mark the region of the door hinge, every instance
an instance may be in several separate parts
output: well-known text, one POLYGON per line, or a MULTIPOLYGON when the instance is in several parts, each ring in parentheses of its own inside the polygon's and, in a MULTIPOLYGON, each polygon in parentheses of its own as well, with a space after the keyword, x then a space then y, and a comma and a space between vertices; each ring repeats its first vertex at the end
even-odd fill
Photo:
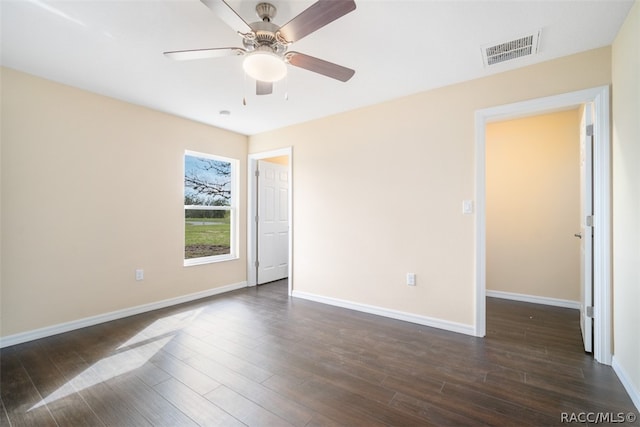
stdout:
POLYGON ((594 307, 592 306, 587 306, 586 309, 586 316, 592 318, 594 317, 594 307))
POLYGON ((591 124, 586 126, 586 136, 593 136, 593 124, 591 124))
POLYGON ((593 215, 587 215, 585 219, 586 226, 593 227, 593 215))
POLYGON ((258 170, 256 170, 254 175, 256 176, 254 177, 259 177, 260 175, 260 171, 258 170))
POLYGON ((259 261, 255 261, 255 267, 258 268, 259 268, 259 261))
POLYGON ((255 222, 258 223, 259 221, 259 217, 257 214, 255 217, 255 222))

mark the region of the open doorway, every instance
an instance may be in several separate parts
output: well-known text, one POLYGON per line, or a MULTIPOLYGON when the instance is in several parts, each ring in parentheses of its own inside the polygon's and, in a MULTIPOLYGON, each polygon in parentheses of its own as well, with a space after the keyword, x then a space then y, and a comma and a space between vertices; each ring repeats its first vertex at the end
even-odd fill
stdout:
MULTIPOLYGON (((590 111, 590 104, 544 114, 486 123, 486 255, 487 259, 486 296, 573 309, 580 312, 581 326, 585 352, 592 353, 592 322, 583 307, 591 307, 592 275, 584 275, 585 269, 591 274, 592 236, 590 227, 584 228, 581 219, 591 213, 592 187, 590 179, 586 179, 591 156, 585 149, 585 112, 590 111)), ((514 305, 525 310, 522 314, 526 316, 536 310, 524 305, 514 305)), ((487 316, 493 315, 491 308, 503 305, 487 302, 487 316)), ((569 344, 579 337, 570 335, 560 339, 569 344)), ((547 312, 540 306, 540 313, 554 317, 558 310, 547 312)))
POLYGON ((593 297, 594 325, 594 335, 593 344, 594 358, 601 363, 610 364, 612 352, 611 339, 611 244, 610 211, 611 203, 609 101, 609 88, 604 86, 576 92, 476 111, 476 197, 477 201, 476 230, 476 336, 484 336, 486 331, 486 306, 485 300, 487 292, 486 281, 487 277, 486 192, 486 129, 488 123, 575 108, 587 103, 593 103, 594 122, 593 127, 594 148, 593 155, 594 172, 593 177, 594 212, 593 217, 594 255, 593 272, 594 293, 593 297))
POLYGON ((283 149, 249 155, 248 168, 249 173, 248 182, 248 218, 247 273, 249 287, 288 278, 289 295, 292 289, 292 182, 292 163, 291 148, 283 149))
POLYGON ((580 230, 580 108, 573 108, 563 111, 487 123, 486 128, 486 208, 487 296, 580 309, 580 240, 575 236, 580 230))

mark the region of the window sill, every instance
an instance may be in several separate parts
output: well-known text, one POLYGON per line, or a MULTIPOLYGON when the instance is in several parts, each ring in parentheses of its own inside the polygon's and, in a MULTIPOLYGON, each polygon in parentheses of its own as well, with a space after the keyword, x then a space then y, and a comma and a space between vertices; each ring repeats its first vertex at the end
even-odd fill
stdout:
POLYGON ((216 263, 235 260, 239 259, 239 257, 230 253, 229 255, 222 255, 207 257, 187 259, 184 260, 184 267, 216 263))

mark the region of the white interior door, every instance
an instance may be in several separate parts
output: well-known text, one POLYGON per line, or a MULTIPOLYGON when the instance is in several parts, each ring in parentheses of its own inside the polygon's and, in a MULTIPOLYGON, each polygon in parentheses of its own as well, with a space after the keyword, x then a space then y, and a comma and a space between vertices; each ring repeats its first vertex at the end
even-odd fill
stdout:
POLYGON ((593 121, 592 104, 585 104, 582 112, 580 131, 580 162, 581 186, 580 233, 575 236, 580 238, 581 270, 580 274, 581 282, 581 299, 580 322, 585 351, 593 352, 593 229, 593 121))
POLYGON ((288 273, 289 231, 288 204, 289 179, 287 166, 269 162, 264 160, 258 160, 258 184, 257 257, 257 285, 281 279, 286 278, 288 273))

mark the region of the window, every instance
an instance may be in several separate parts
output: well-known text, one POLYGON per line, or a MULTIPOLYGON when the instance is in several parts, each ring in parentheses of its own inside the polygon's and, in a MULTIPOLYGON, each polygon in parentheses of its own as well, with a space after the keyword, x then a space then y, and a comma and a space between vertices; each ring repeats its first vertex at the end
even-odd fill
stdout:
POLYGON ((184 248, 184 265, 187 266, 233 259, 237 258, 237 206, 236 202, 237 174, 237 160, 206 154, 187 151, 184 157, 184 229, 185 233, 184 248))

